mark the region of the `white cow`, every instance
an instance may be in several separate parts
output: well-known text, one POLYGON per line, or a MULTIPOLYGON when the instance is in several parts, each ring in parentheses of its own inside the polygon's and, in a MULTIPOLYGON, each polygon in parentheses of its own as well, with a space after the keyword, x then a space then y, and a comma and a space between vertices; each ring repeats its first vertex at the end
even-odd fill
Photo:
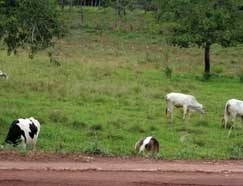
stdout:
POLYGON ((190 116, 190 112, 196 111, 202 114, 204 114, 205 113, 203 105, 198 102, 194 96, 186 94, 178 93, 177 93, 171 92, 173 93, 169 93, 165 96, 166 102, 166 115, 170 114, 171 116, 171 120, 173 120, 173 110, 174 106, 177 107, 182 107, 183 109, 183 119, 187 118, 186 117, 187 112, 189 112, 189 118, 190 116))
POLYGON ((226 128, 230 118, 232 122, 232 128, 235 122, 236 117, 239 116, 240 116, 242 120, 242 125, 243 123, 243 101, 236 99, 231 99, 227 101, 225 105, 224 114, 224 120, 223 118, 224 123, 224 127, 226 128))
POLYGON ((135 147, 135 151, 138 153, 151 153, 149 154, 154 155, 158 153, 159 153, 159 144, 158 140, 151 136, 138 140, 140 141, 138 141, 136 142, 135 147))
POLYGON ((7 136, 5 140, 5 143, 14 145, 15 146, 21 145, 22 147, 22 148, 26 149, 26 146, 31 146, 34 150, 40 130, 40 124, 35 118, 31 117, 30 118, 26 118, 24 119, 20 118, 12 122, 12 123, 10 126, 7 136))

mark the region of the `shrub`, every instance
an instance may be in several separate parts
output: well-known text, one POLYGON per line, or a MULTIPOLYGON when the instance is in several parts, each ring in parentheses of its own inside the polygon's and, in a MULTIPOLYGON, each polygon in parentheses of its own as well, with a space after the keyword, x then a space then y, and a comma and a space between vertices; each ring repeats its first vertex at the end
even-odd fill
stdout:
POLYGON ((164 72, 167 78, 171 78, 172 74, 172 70, 169 66, 166 66, 165 70, 164 68, 164 72))
POLYGON ((210 79, 211 75, 210 73, 204 73, 203 75, 203 79, 204 81, 208 81, 210 79))
POLYGON ((97 125, 92 125, 90 128, 90 130, 95 131, 99 131, 103 130, 102 125, 100 124, 95 124, 97 125))
POLYGON ((240 82, 243 83, 243 72, 241 72, 240 74, 239 72, 239 76, 238 74, 240 82))
POLYGON ((81 128, 82 129, 87 127, 87 124, 83 122, 78 121, 74 121, 72 124, 72 126, 74 129, 78 129, 81 128))
POLYGON ((103 149, 99 146, 98 142, 94 141, 96 142, 92 142, 87 145, 84 149, 84 152, 88 154, 97 155, 107 155, 108 153, 103 149))
POLYGON ((232 146, 229 148, 230 154, 229 156, 231 156, 228 158, 233 159, 241 159, 243 156, 243 148, 241 146, 235 145, 237 146, 232 146))
POLYGON ((57 123, 67 123, 68 121, 68 117, 65 116, 62 112, 58 111, 54 111, 49 114, 49 119, 54 122, 57 123))

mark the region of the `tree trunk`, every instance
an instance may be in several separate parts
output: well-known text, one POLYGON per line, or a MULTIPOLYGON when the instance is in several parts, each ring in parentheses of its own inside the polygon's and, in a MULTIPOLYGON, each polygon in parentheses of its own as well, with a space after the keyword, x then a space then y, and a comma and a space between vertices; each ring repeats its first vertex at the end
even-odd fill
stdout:
POLYGON ((83 6, 81 4, 80 9, 80 13, 81 23, 85 22, 84 21, 84 17, 83 6))
POLYGON ((210 44, 208 43, 206 43, 205 48, 205 66, 204 73, 208 75, 210 74, 210 44))
POLYGON ((157 22, 159 23, 162 15, 161 10, 161 6, 162 6, 160 2, 158 0, 158 3, 156 3, 156 7, 157 11, 156 10, 157 14, 157 22))
POLYGON ((62 0, 62 6, 61 4, 62 10, 64 10, 64 6, 65 4, 64 0, 62 0))
POLYGON ((126 9, 127 8, 123 7, 123 16, 126 16, 126 9))
POLYGON ((117 11, 118 17, 121 17, 121 11, 120 6, 120 2, 121 1, 117 0, 117 11))
POLYGON ((69 4, 70 8, 71 10, 73 5, 73 0, 70 0, 69 4))

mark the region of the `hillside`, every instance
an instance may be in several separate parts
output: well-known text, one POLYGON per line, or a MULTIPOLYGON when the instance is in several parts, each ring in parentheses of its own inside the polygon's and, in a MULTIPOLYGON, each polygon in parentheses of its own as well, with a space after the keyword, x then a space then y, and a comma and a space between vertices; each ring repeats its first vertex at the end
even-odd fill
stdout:
POLYGON ((31 60, 23 50, 15 55, 8 56, 4 50, 0 50, 0 70, 7 72, 9 76, 8 80, 0 79, 0 99, 1 103, 0 112, 0 142, 4 141, 10 123, 17 118, 33 116, 41 121, 41 130, 37 147, 37 151, 50 152, 75 152, 125 156, 134 154, 134 145, 137 140, 146 136, 153 135, 160 141, 161 149, 159 157, 165 159, 238 159, 243 157, 243 131, 239 119, 231 135, 227 138, 228 130, 222 128, 221 121, 225 102, 231 98, 242 99, 243 83, 242 55, 243 51, 241 46, 230 48, 223 48, 217 45, 213 45, 211 54, 212 64, 212 77, 208 80, 203 79, 203 50, 199 48, 193 48, 183 49, 166 45, 163 35, 159 34, 162 26, 153 21, 153 14, 140 11, 129 12, 127 16, 118 21, 111 9, 84 8, 82 21, 79 9, 75 8, 71 11, 67 9, 65 13, 65 20, 69 31, 66 36, 57 42, 55 47, 39 53, 31 60), (193 114, 191 119, 183 121, 181 111, 176 108, 174 122, 170 123, 165 114, 165 94, 172 91, 193 94, 206 107, 206 114, 201 119, 198 113, 193 114), (47 52, 52 53, 53 60, 51 64, 47 52))

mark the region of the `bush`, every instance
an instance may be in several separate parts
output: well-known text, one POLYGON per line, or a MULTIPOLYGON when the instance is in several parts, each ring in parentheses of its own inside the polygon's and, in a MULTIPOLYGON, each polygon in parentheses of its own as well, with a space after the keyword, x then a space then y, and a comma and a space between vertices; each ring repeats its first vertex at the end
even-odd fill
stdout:
POLYGON ((243 82, 243 72, 242 72, 238 75, 239 77, 239 79, 242 84, 243 82))
POLYGON ((171 78, 172 74, 172 70, 169 66, 166 66, 165 70, 164 68, 164 72, 167 78, 171 78))
POLYGON ((229 149, 230 153, 230 157, 228 158, 233 159, 241 159, 243 156, 243 148, 241 146, 235 145, 237 146, 231 146, 229 149))
POLYGON ((85 149, 84 147, 84 152, 88 154, 97 155, 107 155, 108 153, 103 150, 99 145, 97 142, 93 142, 89 143, 86 147, 85 149))
POLYGON ((211 75, 210 73, 204 73, 203 76, 203 80, 206 81, 210 79, 211 75))
POLYGON ((67 123, 68 121, 68 117, 65 116, 62 112, 58 111, 54 111, 49 114, 49 119, 54 122, 57 123, 67 123))

